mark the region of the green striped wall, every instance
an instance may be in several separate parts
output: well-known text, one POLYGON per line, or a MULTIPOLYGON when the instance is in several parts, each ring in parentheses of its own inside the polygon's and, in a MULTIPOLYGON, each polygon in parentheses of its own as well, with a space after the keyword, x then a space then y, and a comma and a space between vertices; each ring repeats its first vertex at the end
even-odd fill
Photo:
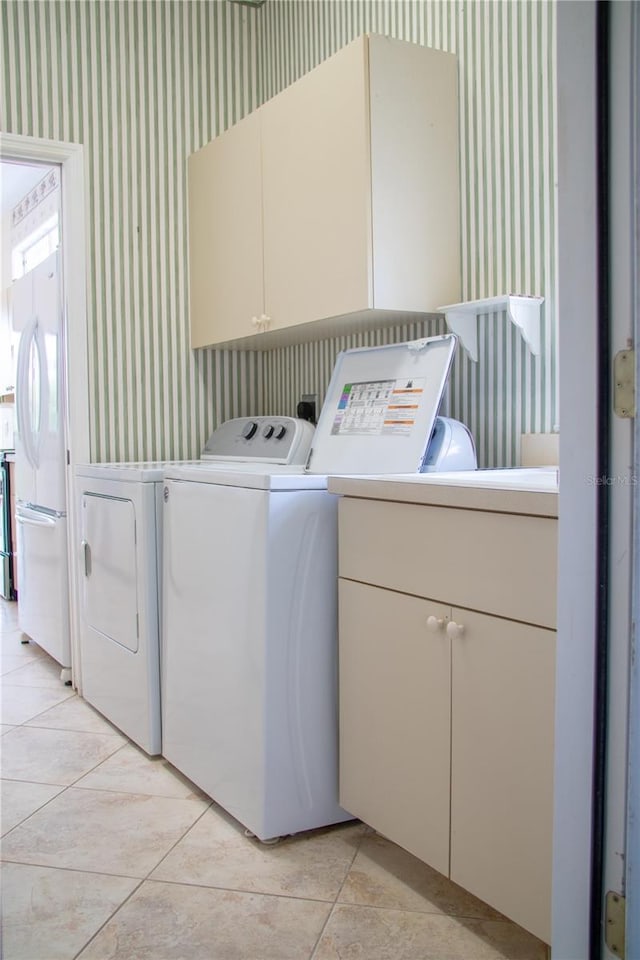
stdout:
POLYGON ((545 295, 541 358, 532 358, 517 332, 498 315, 480 319, 480 362, 457 358, 450 390, 450 412, 464 419, 475 432, 482 464, 510 464, 517 459, 517 438, 523 430, 549 430, 557 423, 557 370, 554 255, 554 5, 540 0, 452 2, 444 0, 269 0, 257 10, 221 0, 95 0, 47 2, 5 0, 2 4, 0 127, 6 132, 84 143, 87 167, 89 342, 92 458, 99 460, 195 456, 216 421, 250 412, 293 412, 300 391, 323 395, 337 351, 347 346, 401 339, 444 330, 441 320, 426 327, 400 323, 391 331, 255 354, 189 350, 187 306, 186 159, 190 153, 366 29, 456 52, 459 57, 463 292, 467 300, 507 292, 545 295))
POLYGON ((258 104, 256 17, 245 8, 224 2, 118 2, 37 2, 2 2, 2 55, 1 128, 6 132, 84 143, 87 168, 88 298, 91 452, 94 460, 196 456, 215 423, 230 416, 254 411, 262 402, 259 357, 210 351, 193 353, 189 347, 187 312, 186 157, 258 104))
MULTIPOLYGON (((461 2, 457 0, 266 0, 260 34, 261 87, 268 98, 364 31, 377 32, 456 53, 459 61, 459 131, 461 154, 462 297, 468 301, 512 292, 544 296, 540 358, 532 357, 519 332, 500 313, 479 318, 479 361, 473 364, 460 351, 450 383, 448 411, 468 423, 476 439, 481 465, 506 466, 519 462, 520 433, 549 431, 557 426, 557 357, 555 249, 555 6, 539 0, 480 0, 461 2)), ((268 412, 293 409, 300 392, 322 395, 338 349, 442 332, 446 328, 440 320, 420 326, 401 324, 389 331, 274 351, 263 357, 268 412)))

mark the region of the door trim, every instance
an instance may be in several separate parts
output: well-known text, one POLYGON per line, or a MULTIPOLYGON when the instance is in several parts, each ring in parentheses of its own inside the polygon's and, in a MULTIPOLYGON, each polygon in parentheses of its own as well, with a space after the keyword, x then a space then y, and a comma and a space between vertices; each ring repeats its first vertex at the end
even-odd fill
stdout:
POLYGON ((89 394, 87 351, 87 307, 85 213, 85 154, 81 144, 3 133, 0 137, 0 159, 60 165, 62 189, 62 256, 64 315, 63 329, 66 373, 65 398, 65 436, 67 452, 66 493, 68 525, 69 616, 73 685, 81 692, 79 613, 76 547, 78 541, 78 519, 73 491, 74 465, 90 461, 89 394))
POLYGON ((557 261, 560 365, 560 408, 562 412, 558 536, 558 639, 556 669, 556 717, 554 806, 554 847, 552 925, 552 955, 563 960, 585 960, 589 952, 593 753, 593 709, 596 601, 597 581, 596 559, 597 499, 597 416, 595 390, 584 388, 594 380, 597 355, 596 223, 595 218, 596 177, 595 74, 596 1, 561 3, 556 6, 558 192, 556 250, 557 261))
MULTIPOLYGON (((632 601, 631 646, 629 692, 628 767, 625 874, 626 910, 626 950, 629 957, 637 955, 640 948, 640 760, 638 754, 640 747, 640 669, 639 656, 640 578, 640 491, 636 481, 633 486, 632 601)), ((638 70, 640 63, 640 11, 635 4, 631 12, 631 115, 632 119, 631 142, 632 226, 632 270, 631 307, 636 359, 635 383, 637 404, 640 379, 640 271, 638 265, 640 250, 640 193, 638 185, 640 173, 640 123, 637 118, 640 105, 640 82, 638 70)), ((640 477, 640 419, 636 408, 633 443, 634 479, 640 477)))

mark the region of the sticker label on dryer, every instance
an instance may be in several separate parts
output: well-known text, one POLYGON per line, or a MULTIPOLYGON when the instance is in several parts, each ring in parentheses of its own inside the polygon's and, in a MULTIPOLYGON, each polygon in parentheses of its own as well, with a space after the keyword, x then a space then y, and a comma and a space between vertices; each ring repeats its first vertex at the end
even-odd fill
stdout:
POLYGON ((369 435, 373 436, 392 435, 410 435, 414 426, 424 391, 424 378, 412 379, 371 381, 345 384, 337 408, 332 427, 331 434, 337 436, 369 435))

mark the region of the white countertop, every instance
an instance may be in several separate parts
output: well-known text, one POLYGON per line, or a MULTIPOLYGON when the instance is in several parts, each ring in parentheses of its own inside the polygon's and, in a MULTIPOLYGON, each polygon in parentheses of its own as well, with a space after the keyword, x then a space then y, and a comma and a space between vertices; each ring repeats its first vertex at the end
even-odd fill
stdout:
POLYGON ((498 512, 519 513, 557 517, 558 467, 536 467, 530 468, 496 469, 403 475, 386 475, 363 477, 352 476, 330 477, 328 487, 331 492, 349 496, 469 509, 480 509, 498 512))

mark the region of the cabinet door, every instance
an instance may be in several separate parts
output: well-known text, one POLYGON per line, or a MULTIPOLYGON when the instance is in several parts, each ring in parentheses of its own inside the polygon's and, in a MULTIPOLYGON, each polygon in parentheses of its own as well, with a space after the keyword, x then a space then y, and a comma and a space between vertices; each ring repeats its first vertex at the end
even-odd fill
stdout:
POLYGON ((341 578, 339 591, 340 805, 444 874, 449 873, 450 725, 450 642, 443 629, 431 633, 427 626, 428 616, 445 617, 448 609, 426 601, 341 578))
POLYGON ((555 636, 553 631, 454 608, 451 619, 465 628, 463 634, 452 641, 451 879, 549 943, 552 847, 555 636))
POLYGON ((416 44, 375 35, 369 38, 370 104, 374 308, 418 312, 435 308, 438 304, 456 302, 460 295, 457 63, 455 55, 416 44))
POLYGON ((260 113, 254 112, 190 157, 188 164, 190 301, 191 346, 200 347, 253 334, 252 317, 259 317, 263 310, 262 218, 260 152, 260 113))
POLYGON ((271 318, 269 329, 276 329, 372 307, 370 265, 371 250, 370 179, 366 83, 366 38, 362 38, 335 55, 261 107, 264 205, 265 310, 271 318))

